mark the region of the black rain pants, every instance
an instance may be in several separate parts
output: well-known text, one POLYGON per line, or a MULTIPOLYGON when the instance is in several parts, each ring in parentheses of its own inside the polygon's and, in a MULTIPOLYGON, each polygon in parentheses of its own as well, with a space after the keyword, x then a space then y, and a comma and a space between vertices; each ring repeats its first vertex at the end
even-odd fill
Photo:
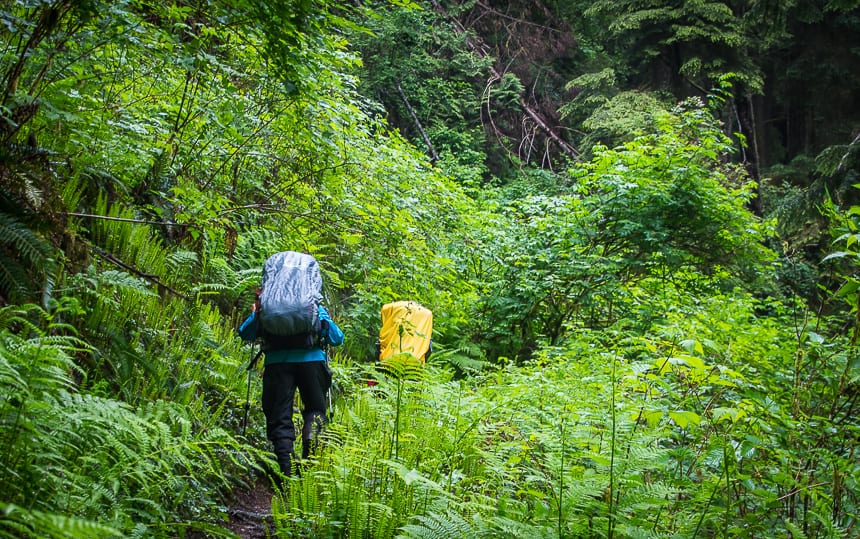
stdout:
POLYGON ((316 448, 320 432, 326 422, 326 393, 331 383, 331 377, 328 365, 321 361, 297 363, 273 363, 265 366, 263 377, 262 406, 266 419, 267 435, 272 444, 282 474, 289 476, 293 471, 292 467, 295 459, 294 446, 296 435, 293 419, 294 396, 297 388, 303 405, 302 458, 307 458, 316 448))

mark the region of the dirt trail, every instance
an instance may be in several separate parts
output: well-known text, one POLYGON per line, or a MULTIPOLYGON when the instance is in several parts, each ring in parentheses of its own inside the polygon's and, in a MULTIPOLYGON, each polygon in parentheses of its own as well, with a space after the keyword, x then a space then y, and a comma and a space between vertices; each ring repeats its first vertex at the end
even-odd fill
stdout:
POLYGON ((237 498, 228 511, 229 522, 224 526, 243 539, 263 539, 276 536, 272 521, 271 512, 271 505, 273 494, 272 486, 266 479, 262 478, 255 483, 250 489, 237 493, 237 498))

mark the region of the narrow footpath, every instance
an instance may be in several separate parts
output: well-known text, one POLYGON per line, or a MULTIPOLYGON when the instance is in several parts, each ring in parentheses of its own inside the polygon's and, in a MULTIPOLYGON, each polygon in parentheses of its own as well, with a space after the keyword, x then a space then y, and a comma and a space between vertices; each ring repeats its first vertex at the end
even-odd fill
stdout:
POLYGON ((228 511, 229 520, 225 527, 243 539, 263 539, 276 536, 272 520, 271 509, 273 493, 271 485, 266 479, 260 478, 250 489, 237 493, 236 499, 228 511))

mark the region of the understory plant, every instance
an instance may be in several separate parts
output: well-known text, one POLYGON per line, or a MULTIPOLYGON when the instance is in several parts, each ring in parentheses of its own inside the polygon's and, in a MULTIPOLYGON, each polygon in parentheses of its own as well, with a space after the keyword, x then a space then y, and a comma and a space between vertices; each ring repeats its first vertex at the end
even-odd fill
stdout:
MULTIPOLYGON (((850 462, 852 429, 838 414, 829 419, 822 411, 831 377, 845 367, 841 352, 805 327, 794 326, 795 307, 736 291, 697 297, 670 287, 651 306, 664 309, 646 331, 625 329, 623 323, 602 331, 581 331, 522 365, 508 364, 469 378, 456 379, 440 360, 406 377, 371 368, 376 385, 346 387, 329 430, 326 447, 274 502, 278 532, 284 536, 379 537, 737 537, 766 536, 849 537, 856 505, 856 469, 850 462), (811 370, 807 364, 825 356, 834 368, 811 370)), ((369 377, 340 369, 339 374, 355 380, 369 377)))
POLYGON ((524 367, 500 368, 480 379, 458 380, 432 362, 408 380, 388 371, 376 374, 376 385, 354 388, 346 397, 328 431, 328 445, 299 478, 288 481, 285 495, 274 502, 275 519, 280 536, 450 537, 455 536, 529 537, 600 536, 612 526, 632 529, 642 523, 616 522, 613 513, 622 514, 631 504, 667 505, 662 496, 645 499, 647 493, 671 491, 651 470, 657 469, 668 450, 659 444, 665 428, 637 428, 631 404, 623 400, 621 370, 602 355, 576 362, 572 353, 558 353, 524 367), (604 405, 617 395, 619 410, 604 405))
POLYGON ((36 306, 6 307, 0 310, 0 469, 0 479, 4 486, 0 504, 0 537, 177 537, 195 529, 224 534, 218 523, 223 519, 219 506, 225 491, 238 484, 240 473, 256 467, 261 455, 229 432, 214 425, 200 423, 187 406, 160 398, 134 405, 101 394, 78 391, 86 374, 77 359, 94 351, 68 325, 58 321, 63 314, 78 307, 70 300, 47 312, 36 306))

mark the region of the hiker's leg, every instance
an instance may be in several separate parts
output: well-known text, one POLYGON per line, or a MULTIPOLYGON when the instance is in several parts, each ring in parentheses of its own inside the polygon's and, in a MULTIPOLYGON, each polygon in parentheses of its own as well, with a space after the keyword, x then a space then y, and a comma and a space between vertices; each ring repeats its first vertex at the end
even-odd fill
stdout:
POLYGON ((311 454, 316 452, 319 442, 319 436, 323 428, 327 421, 325 411, 305 411, 303 414, 304 422, 302 432, 302 459, 308 458, 311 454))
POLYGON ((304 406, 303 413, 302 444, 302 458, 306 459, 314 452, 319 442, 319 436, 326 421, 327 402, 326 397, 329 386, 330 380, 325 362, 311 362, 302 364, 303 369, 298 381, 300 395, 304 406))
POLYGON ((292 417, 293 411, 293 404, 296 387, 296 377, 291 365, 282 363, 266 365, 263 377, 262 405, 266 420, 268 439, 272 442, 275 455, 282 473, 287 476, 291 475, 294 453, 293 448, 296 435, 292 417))

